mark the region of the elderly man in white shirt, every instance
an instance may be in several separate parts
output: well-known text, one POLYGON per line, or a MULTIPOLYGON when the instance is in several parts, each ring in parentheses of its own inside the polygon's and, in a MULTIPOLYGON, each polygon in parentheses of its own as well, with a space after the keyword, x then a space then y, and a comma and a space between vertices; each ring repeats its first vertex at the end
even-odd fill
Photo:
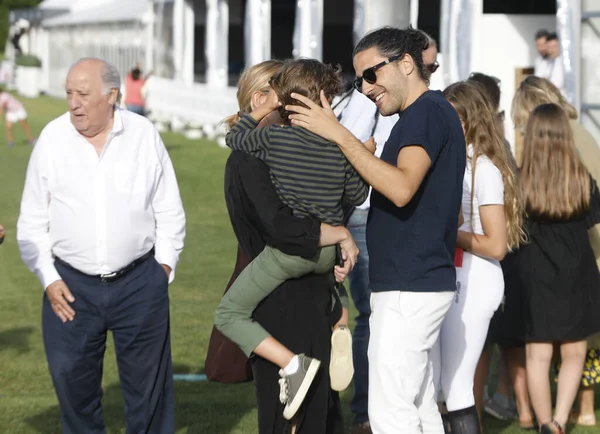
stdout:
POLYGON ((52 121, 44 128, 34 149, 28 167, 17 230, 17 238, 24 262, 38 277, 45 290, 42 321, 44 342, 49 368, 59 402, 64 433, 103 433, 101 378, 107 331, 112 330, 125 405, 128 433, 174 433, 174 397, 170 343, 168 282, 172 281, 185 236, 185 216, 173 167, 166 149, 157 131, 147 119, 119 108, 120 76, 115 67, 100 59, 81 59, 69 70, 66 83, 69 112, 52 121))

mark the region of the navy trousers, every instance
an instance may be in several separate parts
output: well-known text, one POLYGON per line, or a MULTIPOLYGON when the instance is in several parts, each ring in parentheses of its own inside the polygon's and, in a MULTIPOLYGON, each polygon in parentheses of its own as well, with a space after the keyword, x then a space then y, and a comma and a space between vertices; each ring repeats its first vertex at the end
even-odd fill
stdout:
POLYGON ((174 411, 174 391, 171 356, 169 317, 168 278, 161 265, 152 256, 116 282, 104 283, 97 278, 85 275, 56 262, 55 267, 76 299, 72 306, 76 313, 74 320, 63 324, 52 310, 48 298, 44 295, 42 318, 44 344, 49 368, 60 406, 63 434, 88 434, 105 433, 101 402, 102 394, 101 382, 107 331, 112 330, 121 386, 125 404, 126 430, 128 434, 171 434, 175 432, 174 411))

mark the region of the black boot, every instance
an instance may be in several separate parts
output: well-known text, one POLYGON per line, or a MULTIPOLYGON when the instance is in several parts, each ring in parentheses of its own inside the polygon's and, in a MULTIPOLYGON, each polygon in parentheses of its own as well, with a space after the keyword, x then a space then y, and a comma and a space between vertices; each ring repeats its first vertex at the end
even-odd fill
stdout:
POLYGON ((445 434, 450 434, 452 433, 450 424, 450 420, 447 414, 442 414, 441 416, 445 434))
POLYGON ((455 411, 448 412, 448 417, 450 424, 452 434, 481 434, 478 414, 475 406, 472 407, 455 411))

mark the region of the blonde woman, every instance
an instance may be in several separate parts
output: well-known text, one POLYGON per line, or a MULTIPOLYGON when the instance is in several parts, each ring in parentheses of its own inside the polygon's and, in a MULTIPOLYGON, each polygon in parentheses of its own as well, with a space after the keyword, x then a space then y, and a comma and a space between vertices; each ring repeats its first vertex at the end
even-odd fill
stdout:
POLYGON ((452 434, 476 434, 480 432, 480 424, 474 401, 473 387, 475 371, 486 340, 489 324, 494 313, 501 303, 504 292, 503 274, 500 263, 507 251, 519 245, 522 232, 522 207, 519 199, 516 179, 502 135, 498 128, 495 111, 485 95, 485 91, 478 82, 458 82, 444 90, 444 96, 456 109, 464 129, 467 146, 467 163, 463 183, 462 215, 464 222, 458 230, 457 246, 464 251, 462 264, 457 264, 457 290, 454 302, 442 325, 439 342, 439 360, 434 374, 444 396, 452 434))
MULTIPOLYGON (((600 147, 591 134, 577 121, 578 115, 576 109, 567 102, 563 95, 555 85, 547 79, 531 76, 523 81, 517 90, 513 100, 512 111, 513 121, 516 128, 523 130, 529 116, 533 109, 542 104, 553 103, 561 107, 567 115, 573 134, 575 146, 583 163, 594 179, 600 179, 600 147)), ((594 355, 600 354, 600 335, 597 335, 588 340, 588 355, 578 399, 578 410, 573 412, 571 422, 581 425, 592 426, 597 424, 594 412, 594 386, 600 379, 600 366, 598 358, 594 355)), ((600 226, 596 226, 589 231, 590 241, 596 257, 596 263, 600 268, 600 226)), ((506 315, 513 318, 519 314, 515 312, 508 312, 509 303, 507 303, 506 315)), ((512 330, 520 327, 514 325, 517 321, 512 321, 512 330)))
POLYGON ((600 194, 597 186, 578 155, 569 121, 564 110, 556 104, 543 104, 534 109, 528 119, 525 129, 523 156, 520 178, 520 186, 528 217, 526 227, 530 241, 519 250, 517 267, 523 290, 523 296, 528 386, 532 404, 543 434, 563 433, 580 383, 587 350, 587 338, 600 330, 600 276, 588 235, 588 228, 600 222, 600 194), (559 346, 562 365, 559 373, 557 398, 553 418, 549 376, 554 344, 559 346))
MULTIPOLYGON (((309 257, 316 254, 319 245, 334 244, 340 238, 351 237, 344 227, 332 227, 310 217, 302 218, 294 217, 292 210, 281 201, 271 181, 267 165, 257 158, 243 152, 233 151, 227 161, 225 169, 225 197, 233 228, 239 243, 237 263, 230 284, 236 279, 239 274, 263 249, 267 243, 289 254, 309 257)), ((311 274, 297 279, 287 281, 266 298, 254 312, 253 319, 264 327, 277 341, 296 352, 309 352, 327 364, 330 358, 332 327, 341 317, 341 306, 336 302, 330 310, 333 287, 327 276, 311 274)), ((331 391, 329 375, 320 375, 312 382, 310 395, 305 399, 296 417, 289 421, 282 416, 285 405, 280 402, 279 366, 261 357, 252 357, 252 369, 257 397, 259 433, 264 434, 294 433, 323 434, 342 431, 343 425, 338 395, 331 391)), ((225 120, 230 127, 234 126, 243 114, 251 112, 265 101, 269 91, 269 78, 282 67, 282 62, 268 61, 249 68, 242 74, 237 92, 240 112, 225 120)), ((207 358, 207 374, 209 378, 229 382, 249 380, 245 367, 246 358, 241 350, 228 348, 228 353, 223 352, 224 345, 217 346, 218 335, 214 331, 211 344, 215 343, 207 358), (232 367, 234 356, 239 361, 232 367), (241 370, 233 379, 231 374, 241 370)), ((350 269, 347 265, 344 269, 336 267, 336 276, 341 282, 350 269)))

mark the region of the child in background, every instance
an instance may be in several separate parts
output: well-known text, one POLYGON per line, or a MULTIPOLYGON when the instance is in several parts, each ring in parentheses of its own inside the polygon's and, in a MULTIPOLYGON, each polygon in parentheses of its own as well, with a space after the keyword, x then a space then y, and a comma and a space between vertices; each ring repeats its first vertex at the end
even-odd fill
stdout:
POLYGON ((29 142, 32 146, 35 144, 35 139, 30 130, 27 120, 27 114, 22 103, 18 101, 15 97, 7 92, 2 88, 0 88, 0 118, 5 111, 6 113, 6 131, 8 142, 8 147, 14 148, 13 125, 18 122, 22 127, 26 135, 29 142))

